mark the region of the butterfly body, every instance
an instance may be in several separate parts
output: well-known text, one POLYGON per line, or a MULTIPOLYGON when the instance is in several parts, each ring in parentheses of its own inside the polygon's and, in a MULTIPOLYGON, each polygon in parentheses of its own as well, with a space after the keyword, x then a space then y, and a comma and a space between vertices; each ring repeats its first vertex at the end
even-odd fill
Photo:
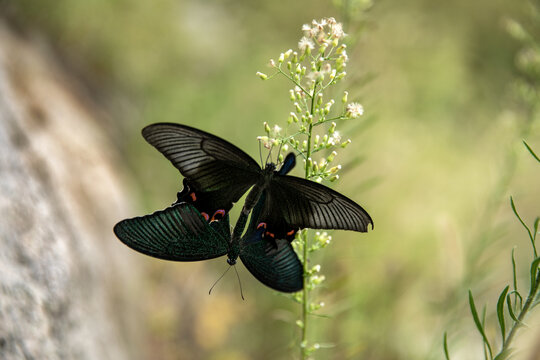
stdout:
POLYGON ((340 229, 366 232, 368 225, 373 223, 367 212, 352 200, 320 184, 300 178, 287 175, 295 165, 295 157, 292 153, 287 156, 279 168, 276 164, 267 163, 263 169, 248 155, 232 144, 211 134, 185 125, 164 123, 150 125, 143 129, 143 137, 169 159, 184 177, 182 191, 178 193, 176 202, 170 207, 152 214, 121 221, 113 229, 120 240, 133 249, 150 256, 173 261, 198 261, 226 255, 228 264, 235 265, 238 258, 259 281, 276 290, 286 292, 299 291, 303 286, 303 267, 291 246, 297 231, 302 228, 331 229, 340 229), (232 232, 229 223, 229 210, 249 189, 245 202, 232 232), (247 230, 243 233, 250 213, 251 217, 247 230))

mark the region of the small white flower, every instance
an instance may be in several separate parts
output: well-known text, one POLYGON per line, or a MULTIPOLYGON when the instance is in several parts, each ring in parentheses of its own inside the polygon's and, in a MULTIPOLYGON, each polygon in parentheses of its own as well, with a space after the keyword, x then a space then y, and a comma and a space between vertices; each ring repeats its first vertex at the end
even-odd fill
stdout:
POLYGON ((337 145, 339 144, 341 139, 341 134, 340 136, 339 131, 335 131, 330 138, 329 137, 328 143, 332 145, 337 145))
POLYGON ((329 63, 325 63, 322 68, 322 71, 326 73, 330 73, 332 70, 331 64, 329 63))
POLYGON ((364 109, 362 105, 358 103, 354 102, 347 105, 346 111, 346 115, 351 118, 357 118, 364 114, 364 109))
POLYGON ((275 125, 273 129, 274 136, 275 135, 279 135, 279 133, 280 133, 282 129, 277 125, 275 125))
POLYGON ((270 138, 266 136, 258 136, 257 139, 258 141, 262 142, 263 146, 268 149, 271 149, 272 145, 275 140, 270 138))
POLYGON ((298 44, 298 46, 301 52, 304 53, 305 53, 308 48, 311 50, 313 50, 315 46, 312 40, 305 36, 301 38, 298 44))
POLYGON ((327 24, 327 20, 325 19, 321 19, 320 22, 318 22, 315 20, 312 21, 312 24, 321 31, 322 31, 327 24))
POLYGON ((346 50, 343 50, 341 53, 340 57, 341 57, 344 63, 346 63, 348 60, 348 56, 346 50))
POLYGON ((336 39, 340 39, 344 37, 345 35, 344 30, 343 32, 343 27, 341 23, 333 23, 331 27, 331 36, 336 39))

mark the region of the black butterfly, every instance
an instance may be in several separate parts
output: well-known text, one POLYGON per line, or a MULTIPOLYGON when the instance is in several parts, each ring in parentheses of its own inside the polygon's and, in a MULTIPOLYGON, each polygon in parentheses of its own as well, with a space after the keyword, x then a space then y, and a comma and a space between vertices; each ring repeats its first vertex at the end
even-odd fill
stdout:
POLYGON ((279 291, 292 292, 303 289, 302 266, 290 244, 300 228, 341 229, 366 232, 368 224, 374 225, 367 212, 350 199, 323 185, 300 178, 286 175, 295 165, 295 156, 289 153, 278 172, 275 164, 270 163, 263 169, 248 155, 231 143, 203 131, 180 124, 159 123, 145 127, 142 132, 145 139, 167 157, 184 176, 183 189, 177 196, 177 200, 171 207, 146 216, 123 220, 115 226, 114 231, 119 239, 133 249, 153 257, 177 261, 192 261, 209 259, 228 254, 228 264, 234 265, 238 256, 253 275, 266 285, 279 291), (251 187, 231 237, 228 213, 232 206, 251 187), (244 237, 242 235, 248 216, 253 208, 251 220, 244 237))

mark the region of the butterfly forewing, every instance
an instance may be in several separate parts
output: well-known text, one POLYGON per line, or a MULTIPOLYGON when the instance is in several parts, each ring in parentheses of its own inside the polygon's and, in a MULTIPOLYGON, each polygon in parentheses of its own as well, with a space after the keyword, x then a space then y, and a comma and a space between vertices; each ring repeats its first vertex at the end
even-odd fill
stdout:
POLYGON ((146 126, 142 132, 145 139, 171 161, 174 166, 188 179, 190 184, 196 191, 215 194, 219 192, 221 196, 215 200, 214 209, 224 209, 228 211, 237 200, 260 178, 261 170, 258 164, 250 156, 234 145, 220 138, 206 132, 183 125, 170 123, 159 123, 146 126))
POLYGON ((216 221, 209 224, 193 206, 185 202, 148 215, 124 220, 115 225, 114 230, 115 234, 124 244, 137 251, 150 256, 162 259, 176 261, 193 261, 209 259, 225 255, 228 251, 228 242, 230 235, 228 215, 220 221, 216 221))
POLYGON ((275 175, 268 191, 268 198, 262 215, 270 222, 285 222, 293 228, 335 229, 350 230, 366 232, 369 224, 373 225, 372 219, 366 211, 352 200, 325 186, 315 182, 296 177, 275 175))

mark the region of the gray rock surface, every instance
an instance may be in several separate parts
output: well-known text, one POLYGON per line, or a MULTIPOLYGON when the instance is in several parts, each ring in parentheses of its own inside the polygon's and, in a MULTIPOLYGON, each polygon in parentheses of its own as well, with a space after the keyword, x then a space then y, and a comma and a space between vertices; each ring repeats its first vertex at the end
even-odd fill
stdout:
POLYGON ((0 359, 135 359, 139 350, 130 346, 136 336, 137 324, 128 323, 130 309, 125 293, 136 276, 136 267, 126 263, 121 244, 114 238, 111 228, 128 206, 115 166, 114 152, 93 108, 84 95, 58 67, 39 42, 24 39, 15 34, 0 22, 0 359))

